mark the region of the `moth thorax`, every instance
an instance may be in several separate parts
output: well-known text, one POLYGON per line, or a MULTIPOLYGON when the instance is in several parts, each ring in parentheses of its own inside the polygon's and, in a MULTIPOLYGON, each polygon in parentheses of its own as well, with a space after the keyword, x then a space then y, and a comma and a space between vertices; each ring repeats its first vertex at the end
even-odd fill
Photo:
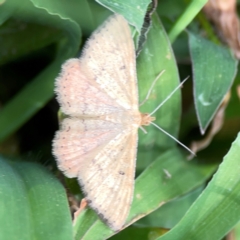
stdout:
POLYGON ((151 116, 147 113, 141 113, 141 127, 142 125, 146 126, 151 125, 149 124, 157 118, 151 116))

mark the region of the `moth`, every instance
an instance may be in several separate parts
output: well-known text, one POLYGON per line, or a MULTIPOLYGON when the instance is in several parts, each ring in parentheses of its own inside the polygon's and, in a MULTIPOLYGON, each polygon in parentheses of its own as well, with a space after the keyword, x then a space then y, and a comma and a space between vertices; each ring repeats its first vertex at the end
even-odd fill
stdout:
MULTIPOLYGON (((156 125, 152 122, 155 118, 151 116, 158 108, 154 110, 151 114, 141 113, 139 109, 136 69, 136 54, 128 22, 120 14, 114 14, 92 34, 86 44, 80 57, 68 60, 63 64, 61 72, 55 83, 55 92, 62 111, 66 116, 61 125, 61 129, 57 132, 53 141, 53 154, 56 158, 58 167, 69 178, 77 177, 89 206, 94 209, 103 221, 107 223, 109 227, 116 231, 122 228, 128 216, 133 198, 135 169, 138 140, 138 129, 151 124, 156 125)), ((176 88, 165 101, 177 90, 176 88)))

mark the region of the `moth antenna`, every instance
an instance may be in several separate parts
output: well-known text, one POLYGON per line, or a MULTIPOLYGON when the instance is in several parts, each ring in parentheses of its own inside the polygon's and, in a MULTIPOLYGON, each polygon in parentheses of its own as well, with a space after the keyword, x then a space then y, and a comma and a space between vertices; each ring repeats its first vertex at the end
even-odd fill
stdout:
POLYGON ((142 126, 138 127, 146 134, 147 134, 147 132, 142 126))
POLYGON ((189 77, 188 77, 182 81, 170 94, 171 95, 168 95, 166 99, 157 106, 154 110, 152 110, 154 111, 149 114, 150 116, 154 114, 159 108, 165 104, 165 102, 167 102, 177 90, 181 87, 182 87, 182 86, 189 77))
POLYGON ((188 151, 195 156, 197 155, 190 149, 182 143, 177 139, 170 134, 164 130, 159 126, 156 124, 152 122, 149 124, 151 124, 157 128, 168 136, 174 140, 188 151))
POLYGON ((166 70, 164 70, 160 72, 152 83, 150 88, 149 89, 147 94, 145 98, 141 104, 138 106, 142 106, 148 99, 153 89, 153 88, 157 81, 160 77, 165 71, 166 70))

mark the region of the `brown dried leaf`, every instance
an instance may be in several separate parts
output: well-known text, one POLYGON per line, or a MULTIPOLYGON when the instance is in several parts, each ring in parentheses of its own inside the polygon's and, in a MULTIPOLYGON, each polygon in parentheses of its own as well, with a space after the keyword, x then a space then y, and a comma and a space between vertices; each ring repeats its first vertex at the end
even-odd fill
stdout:
POLYGON ((209 0, 207 4, 205 5, 203 9, 206 15, 216 26, 218 32, 223 41, 232 49, 236 57, 236 58, 240 59, 240 25, 236 9, 236 0, 209 0))
POLYGON ((73 224, 74 226, 75 221, 79 215, 87 206, 88 205, 86 200, 84 197, 81 201, 80 206, 76 212, 74 213, 73 224))

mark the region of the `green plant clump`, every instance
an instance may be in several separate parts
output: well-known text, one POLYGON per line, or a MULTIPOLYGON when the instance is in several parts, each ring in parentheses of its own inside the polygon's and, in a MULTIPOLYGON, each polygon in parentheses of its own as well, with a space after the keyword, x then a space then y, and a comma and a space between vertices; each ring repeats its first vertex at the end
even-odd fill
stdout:
POLYGON ((69 1, 45 0, 0 0, 0 167, 0 240, 42 240, 68 240, 75 239, 94 240, 109 239, 210 240, 222 239, 230 233, 234 235, 234 239, 239 239, 240 201, 240 119, 237 61, 228 47, 220 43, 219 35, 201 10, 208 0, 178 1, 159 1, 158 6, 151 16, 151 25, 146 25, 148 13, 153 3, 149 0, 73 0, 69 1), (130 212, 123 230, 116 233, 103 222, 93 210, 85 208, 73 217, 73 213, 79 205, 83 196, 76 179, 67 179, 60 171, 52 154, 52 140, 59 127, 58 118, 59 106, 54 95, 54 82, 61 69, 61 65, 69 58, 79 57, 86 40, 97 27, 114 12, 123 15, 131 27, 135 48, 141 50, 136 59, 140 103, 144 100, 156 76, 164 70, 163 74, 154 86, 148 100, 138 108, 143 112, 152 112, 180 84, 180 80, 188 79, 180 90, 175 93, 154 115, 156 124, 188 147, 194 141, 202 141, 210 143, 190 161, 189 157, 190 153, 171 138, 151 125, 144 128, 147 134, 140 129, 137 155, 136 176, 133 201, 130 212), (212 130, 220 120, 221 124, 217 132, 210 137, 212 130), (227 106, 225 95, 231 96, 227 106), (218 117, 219 110, 225 113, 218 117), (143 37, 143 26, 147 28, 143 37), (146 40, 140 44, 142 38, 146 40))

